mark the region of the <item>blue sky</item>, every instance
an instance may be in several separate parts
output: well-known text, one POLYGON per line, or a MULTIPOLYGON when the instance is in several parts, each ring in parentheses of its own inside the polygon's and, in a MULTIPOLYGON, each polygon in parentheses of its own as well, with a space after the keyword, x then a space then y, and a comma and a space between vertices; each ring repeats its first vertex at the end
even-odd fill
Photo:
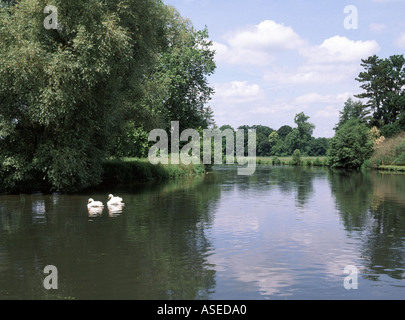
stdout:
POLYGON ((197 29, 207 27, 216 52, 217 71, 210 78, 210 85, 215 88, 215 94, 210 102, 218 126, 228 124, 236 128, 241 125, 264 125, 276 129, 286 124, 294 126, 294 115, 303 111, 315 126, 314 137, 332 137, 334 133, 333 128, 339 118, 339 112, 348 98, 362 91, 355 79, 362 70, 360 64, 362 59, 375 54, 381 58, 385 58, 395 54, 405 54, 405 0, 360 0, 356 1, 308 0, 254 0, 250 1, 236 0, 164 0, 166 4, 176 7, 183 17, 189 18, 197 29), (348 5, 348 11, 344 11, 348 5))

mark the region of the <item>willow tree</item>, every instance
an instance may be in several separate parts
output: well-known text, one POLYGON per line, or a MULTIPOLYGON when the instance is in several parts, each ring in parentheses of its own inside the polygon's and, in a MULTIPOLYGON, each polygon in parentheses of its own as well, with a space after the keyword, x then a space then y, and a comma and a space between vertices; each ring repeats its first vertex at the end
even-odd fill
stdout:
POLYGON ((164 6, 162 13, 164 27, 158 41, 158 50, 153 68, 144 74, 142 85, 132 92, 133 98, 129 100, 129 107, 126 114, 126 123, 121 134, 116 137, 116 148, 111 149, 111 154, 115 156, 127 156, 146 157, 148 153, 148 132, 159 127, 170 133, 172 121, 179 121, 180 131, 191 128, 196 129, 205 129, 214 124, 212 111, 208 104, 214 91, 208 81, 208 77, 215 71, 214 52, 212 48, 212 43, 208 38, 208 29, 198 30, 194 28, 190 20, 183 18, 175 8, 170 6, 164 6))
POLYGON ((163 29, 162 3, 157 0, 90 0, 82 1, 56 0, 52 3, 57 9, 57 28, 46 28, 43 23, 50 13, 43 13, 47 3, 42 0, 22 0, 13 6, 0 7, 0 191, 42 188, 71 191, 82 189, 100 182, 102 170, 102 159, 109 144, 109 137, 122 123, 128 99, 142 82, 142 77, 153 63, 155 47, 163 29))

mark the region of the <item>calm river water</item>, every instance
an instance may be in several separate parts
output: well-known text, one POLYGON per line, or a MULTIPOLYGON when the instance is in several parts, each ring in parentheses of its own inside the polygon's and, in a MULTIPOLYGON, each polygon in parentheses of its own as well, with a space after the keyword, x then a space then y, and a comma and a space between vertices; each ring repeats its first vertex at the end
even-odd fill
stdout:
POLYGON ((245 299, 405 299, 405 176, 385 173, 334 171, 320 168, 258 167, 254 176, 238 176, 235 168, 219 168, 204 176, 161 184, 103 188, 83 194, 20 195, 0 196, 0 299, 210 299, 214 300, 245 299), (109 192, 124 197, 125 206, 121 212, 110 213, 106 207, 100 216, 88 215, 87 199, 91 197, 106 203, 109 192), (57 289, 45 290, 44 281, 50 283, 48 275, 57 276, 57 289), (44 273, 44 268, 49 265, 55 266, 58 272, 44 273), (357 277, 357 289, 346 290, 345 281, 354 286, 357 277), (348 266, 355 267, 350 274, 343 271, 348 266))

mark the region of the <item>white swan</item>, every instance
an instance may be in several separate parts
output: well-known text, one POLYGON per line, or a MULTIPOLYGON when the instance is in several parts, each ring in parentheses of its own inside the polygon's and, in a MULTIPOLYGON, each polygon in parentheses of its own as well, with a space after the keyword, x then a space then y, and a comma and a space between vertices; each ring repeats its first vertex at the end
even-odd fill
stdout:
POLYGON ((117 205, 123 206, 125 204, 121 202, 124 200, 120 197, 114 197, 111 193, 108 197, 109 201, 107 203, 108 206, 112 206, 117 205))
POLYGON ((104 207, 103 203, 99 201, 94 201, 94 199, 90 198, 87 205, 88 209, 95 208, 99 208, 104 207))

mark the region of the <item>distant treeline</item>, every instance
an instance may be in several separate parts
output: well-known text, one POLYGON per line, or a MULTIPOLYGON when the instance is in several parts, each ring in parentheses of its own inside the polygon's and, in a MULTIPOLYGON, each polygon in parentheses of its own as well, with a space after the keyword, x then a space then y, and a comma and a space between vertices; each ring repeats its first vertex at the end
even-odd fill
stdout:
MULTIPOLYGON (((330 139, 326 138, 317 138, 313 137, 313 131, 315 127, 312 123, 308 122, 309 118, 303 112, 295 115, 294 121, 296 125, 295 129, 289 125, 285 125, 276 130, 266 126, 260 125, 249 126, 245 125, 236 128, 245 130, 245 134, 252 129, 256 130, 256 146, 257 150, 256 155, 260 157, 276 156, 281 157, 291 156, 295 150, 299 150, 303 156, 324 156, 327 154, 330 139)), ((236 130, 229 125, 225 125, 219 128, 222 130, 230 129, 234 131, 236 130)), ((247 136, 244 140, 247 141, 247 136)))

